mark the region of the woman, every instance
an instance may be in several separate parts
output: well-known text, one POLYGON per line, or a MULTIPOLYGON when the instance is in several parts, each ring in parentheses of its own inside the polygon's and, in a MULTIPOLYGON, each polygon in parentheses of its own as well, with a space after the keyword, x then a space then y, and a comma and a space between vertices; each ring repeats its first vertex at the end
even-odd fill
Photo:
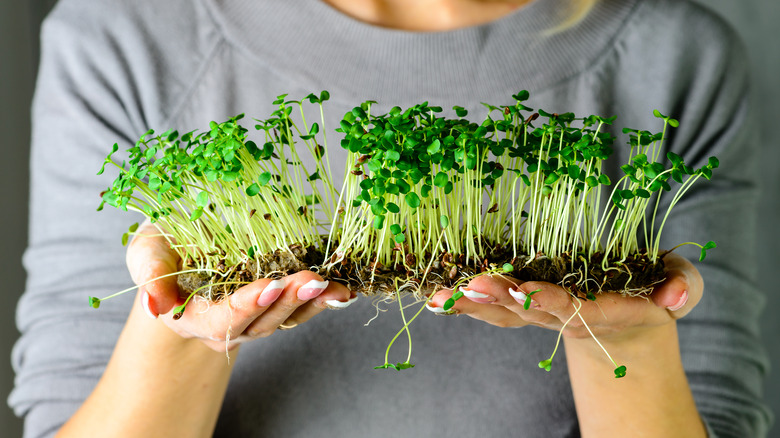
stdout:
MULTIPOLYGON (((248 2, 82 2, 62 0, 44 25, 42 65, 35 102, 31 244, 26 259, 31 281, 19 307, 20 339, 14 357, 19 379, 10 401, 26 418, 27 436, 90 436, 444 436, 562 436, 741 437, 765 434, 769 417, 758 391, 766 366, 755 326, 762 298, 752 283, 753 152, 747 115, 744 60, 732 33, 718 20, 689 3, 669 0, 600 0, 479 1, 475 0, 248 2), (261 117, 277 94, 300 96, 325 88, 331 93, 325 121, 336 127, 340 115, 366 98, 401 107, 427 100, 447 108, 459 104, 478 115, 481 102, 503 102, 518 89, 532 90, 531 107, 585 114, 618 115, 621 126, 648 127, 654 107, 681 120, 666 146, 695 163, 717 154, 723 164, 714 183, 697 186, 677 208, 664 234, 667 248, 679 242, 717 240, 719 246, 704 263, 690 264, 690 251, 667 258, 667 281, 655 289, 651 300, 605 297, 584 305, 582 315, 611 354, 629 367, 627 377, 614 380, 610 364, 582 326, 566 329, 565 355, 547 375, 535 363, 548 356, 558 331, 573 311, 568 295, 556 285, 536 282, 521 283, 519 292, 533 292, 534 308, 527 310, 510 294, 507 281, 480 276, 467 287, 487 297, 457 302, 458 319, 425 318, 414 324, 416 369, 399 374, 372 370, 399 321, 387 315, 363 328, 374 312, 369 299, 358 300, 347 312, 323 312, 327 301, 349 302, 350 290, 303 271, 278 283, 260 279, 204 313, 191 307, 178 322, 170 317, 178 293, 174 281, 162 280, 141 288, 134 302, 106 304, 98 313, 85 306, 86 296, 122 289, 128 281, 117 237, 137 218, 111 211, 92 216, 96 198, 107 180, 90 177, 114 142, 129 145, 148 128, 190 130, 241 112, 261 117), (225 358, 225 334, 233 338, 225 358)), ((136 284, 176 270, 178 261, 160 238, 138 236, 127 251, 127 265, 136 284)), ((628 152, 617 145, 612 174, 628 152)), ((439 308, 452 292, 442 290, 431 300, 439 308)))

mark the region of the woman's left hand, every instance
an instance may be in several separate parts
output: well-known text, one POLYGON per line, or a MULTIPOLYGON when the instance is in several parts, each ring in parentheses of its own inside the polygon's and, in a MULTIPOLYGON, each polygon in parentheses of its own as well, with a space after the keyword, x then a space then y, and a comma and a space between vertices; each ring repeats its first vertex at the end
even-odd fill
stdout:
MULTIPOLYGON (((558 331, 566 324, 563 335, 572 338, 582 338, 591 336, 583 322, 587 323, 594 335, 603 341, 619 342, 633 339, 645 329, 664 325, 682 317, 692 310, 701 299, 703 291, 703 281, 697 269, 687 259, 672 253, 664 257, 666 280, 657 286, 648 298, 621 296, 617 294, 599 294, 595 301, 575 299, 561 287, 550 283, 534 281, 523 282, 504 275, 483 275, 475 278, 462 288, 464 296, 456 302, 452 310, 500 327, 522 327, 530 324, 558 331), (523 305, 530 294, 530 304, 526 310, 523 305), (579 315, 572 317, 579 305, 579 315)), ((428 305, 431 310, 440 311, 446 300, 452 296, 453 290, 440 290, 432 297, 428 305)))

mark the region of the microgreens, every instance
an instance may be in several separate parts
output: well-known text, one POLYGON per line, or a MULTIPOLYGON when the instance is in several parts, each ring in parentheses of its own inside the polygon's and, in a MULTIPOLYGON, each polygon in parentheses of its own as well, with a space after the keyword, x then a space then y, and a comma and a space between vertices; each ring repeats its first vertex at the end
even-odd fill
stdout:
MULTIPOLYGON (((442 307, 448 312, 463 295, 457 286, 479 274, 520 275, 533 261, 547 258, 570 261, 572 296, 594 300, 604 283, 591 277, 592 272, 616 271, 627 276, 625 286, 613 291, 627 293, 633 275, 626 262, 636 259, 655 265, 662 257, 661 234, 673 208, 699 178, 710 179, 719 162, 714 156, 696 170, 674 152, 663 153, 667 127, 677 127, 680 122, 655 110, 654 115, 664 123, 660 133, 625 128, 630 152, 615 183, 603 171, 603 163, 612 155, 614 138, 606 128, 616 120, 594 115, 578 119, 573 113, 552 113, 527 107, 528 91, 513 94, 513 103, 503 106, 484 104, 487 114, 480 124, 468 120, 466 108, 453 106, 454 118, 427 102, 404 109, 396 106, 383 114, 371 113, 376 102, 366 101, 346 113, 335 130, 341 134, 340 146, 348 152, 341 191, 334 187, 325 132, 323 104, 331 96, 327 91, 297 101, 278 95, 270 118, 254 121, 261 140, 254 142, 238 115, 222 123, 212 122, 204 132, 148 131, 127 152, 128 158, 120 163, 113 159, 120 146, 114 144, 99 173, 113 165, 120 175, 102 195, 103 205, 139 212, 155 223, 183 261, 184 270, 210 274, 207 283, 195 290, 215 301, 248 281, 268 275, 283 275, 288 268, 267 268, 263 263, 270 255, 289 254, 299 260, 294 248, 302 248, 322 262, 312 268, 325 277, 351 283, 365 294, 386 293, 398 300, 404 324, 390 345, 406 330, 410 341, 407 361, 379 366, 398 370, 412 367, 410 326, 404 315, 399 291, 412 290, 417 298, 441 286, 455 291, 442 307), (318 106, 320 123, 306 123, 304 105, 318 106), (658 212, 663 192, 674 192, 665 212, 658 212), (315 165, 307 169, 299 152, 306 148, 315 165)), ((716 243, 685 242, 701 248, 701 261, 716 243)), ((137 232, 137 223, 121 236, 123 245, 137 232)), ((635 295, 651 291, 652 284, 631 288, 635 295)), ((97 309, 102 300, 90 296, 89 304, 97 309)), ((538 364, 549 371, 553 357, 538 364)), ((625 368, 614 365, 617 378, 625 374, 625 368)), ((195 291, 175 312, 180 315, 195 291)), ((528 309, 534 292, 529 293, 523 307, 528 309)))

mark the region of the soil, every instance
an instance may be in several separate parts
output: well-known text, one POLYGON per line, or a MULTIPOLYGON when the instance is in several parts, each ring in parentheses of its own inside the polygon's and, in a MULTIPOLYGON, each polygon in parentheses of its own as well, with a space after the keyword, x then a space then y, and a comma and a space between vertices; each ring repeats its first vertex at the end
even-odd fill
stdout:
MULTIPOLYGON (((304 270, 312 270, 327 280, 341 282, 357 292, 366 295, 394 295, 399 288, 409 289, 421 294, 427 294, 437 289, 453 287, 458 280, 510 263, 515 270, 506 275, 525 281, 543 281, 560 285, 577 297, 585 299, 594 299, 598 293, 615 293, 632 296, 641 296, 649 294, 655 285, 664 280, 663 254, 654 265, 644 251, 620 263, 608 263, 612 268, 601 270, 603 255, 596 253, 587 265, 580 256, 573 261, 571 255, 565 254, 561 257, 551 258, 539 253, 532 258, 527 255, 512 257, 512 250, 496 244, 489 252, 490 256, 478 263, 471 261, 466 264, 465 256, 446 253, 438 255, 426 273, 409 270, 406 266, 416 263, 411 254, 406 255, 406 263, 398 263, 393 266, 386 266, 376 263, 360 269, 346 257, 342 261, 333 257, 328 265, 322 263, 325 254, 314 247, 305 248, 300 245, 292 245, 289 251, 278 250, 262 257, 258 262, 252 261, 234 266, 219 265, 217 269, 227 273, 225 277, 219 275, 189 274, 179 275, 178 281, 183 293, 188 295, 193 291, 213 301, 218 301, 239 288, 241 284, 219 284, 226 282, 240 282, 247 283, 262 277, 275 279, 304 270)), ((400 245, 395 249, 401 251, 400 245)))

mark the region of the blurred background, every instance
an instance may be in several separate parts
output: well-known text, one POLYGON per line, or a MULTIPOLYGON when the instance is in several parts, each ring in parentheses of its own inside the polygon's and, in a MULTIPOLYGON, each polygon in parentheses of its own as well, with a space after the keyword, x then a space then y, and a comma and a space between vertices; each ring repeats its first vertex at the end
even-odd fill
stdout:
MULTIPOLYGON (((16 303, 24 288, 25 275, 20 261, 27 240, 27 211, 29 164, 28 151, 30 124, 29 111, 38 59, 38 35, 40 23, 57 0, 0 0, 0 185, 4 193, 0 221, 0 291, 3 303, 0 307, 0 396, 4 402, 0 405, 0 435, 11 438, 22 436, 22 423, 4 403, 13 385, 13 373, 10 362, 11 348, 18 335, 13 319, 16 303)), ((776 170, 780 159, 780 139, 771 135, 780 117, 780 2, 774 0, 696 0, 717 11, 738 30, 747 44, 753 65, 755 102, 762 132, 763 152, 763 197, 758 234, 760 265, 760 282, 768 297, 766 311, 762 320, 765 340, 774 368, 767 382, 765 395, 777 417, 780 413, 780 349, 777 337, 780 332, 780 321, 773 309, 780 309, 780 294, 774 274, 778 272, 780 261, 776 249, 780 248, 780 235, 777 231, 780 217, 780 173, 776 170)), ((780 437, 780 428, 776 424, 770 436, 780 437)))

